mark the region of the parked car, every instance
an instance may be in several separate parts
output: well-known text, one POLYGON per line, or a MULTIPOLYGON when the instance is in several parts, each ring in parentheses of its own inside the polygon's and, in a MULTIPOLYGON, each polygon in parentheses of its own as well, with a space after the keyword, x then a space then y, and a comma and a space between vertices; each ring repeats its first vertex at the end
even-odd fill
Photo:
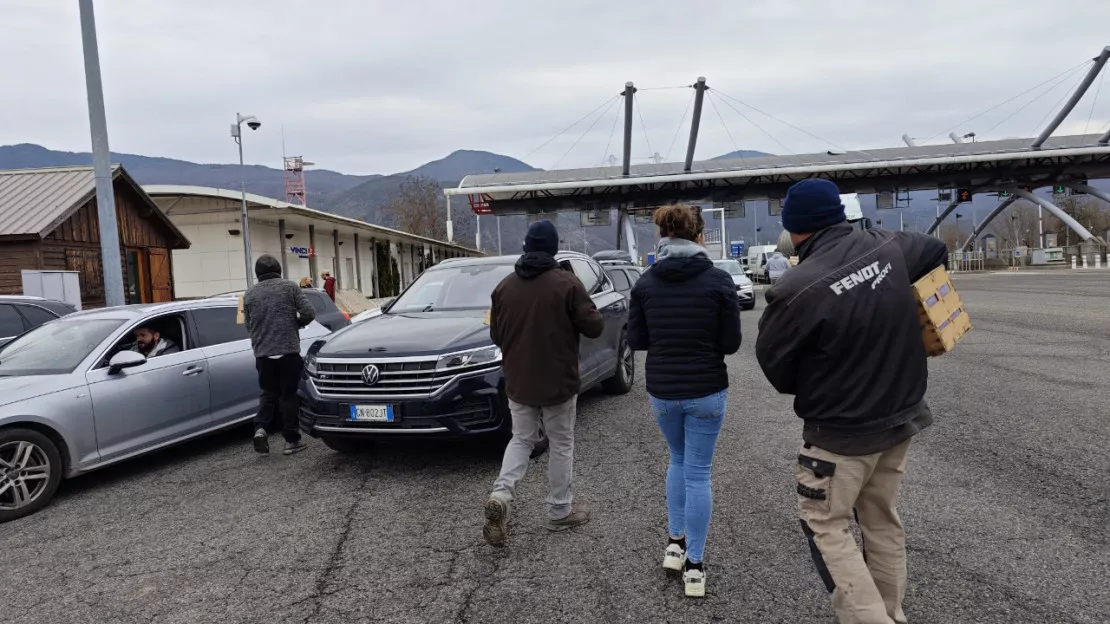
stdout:
MULTIPOLYGON (((236 323, 237 301, 229 299, 204 300, 114 307, 71 314, 33 329, 0 348, 0 523, 35 512, 51 500, 62 478, 67 478, 250 420, 258 409, 259 390, 253 354, 244 325, 236 323), (135 328, 152 323, 182 350, 148 359, 131 348, 135 328)), ((301 331, 302 352, 329 331, 315 321, 301 331)))
POLYGON ((603 268, 616 290, 627 297, 629 296, 631 290, 642 274, 642 268, 630 265, 604 264, 603 268))
MULTIPOLYGON (((426 271, 378 316, 352 325, 314 344, 309 350, 301 389, 301 428, 336 451, 357 451, 365 440, 394 437, 456 437, 480 434, 511 435, 511 423, 502 375, 500 349, 491 343, 488 320, 492 290, 512 271, 518 256, 449 259, 426 271)), ((597 262, 580 253, 562 252, 557 257, 564 270, 574 271, 606 319, 606 329, 598 339, 581 338, 580 356, 581 392, 598 386, 615 395, 629 392, 634 379, 634 357, 626 338, 628 305, 597 262)))
MULTIPOLYGON (((316 321, 331 331, 337 331, 351 323, 351 318, 349 314, 339 309, 335 303, 324 290, 312 288, 302 288, 302 290, 316 311, 316 321)), ((245 291, 235 291, 210 296, 209 298, 237 298, 243 295, 245 291)))
POLYGON ((76 312, 76 308, 67 303, 33 296, 17 295, 13 296, 0 296, 0 346, 9 342, 19 335, 57 318, 76 312))
POLYGON ((742 310, 751 310, 755 307, 754 289, 752 281, 745 273, 744 269, 738 261, 734 259, 713 260, 715 266, 729 273, 733 280, 736 287, 737 294, 740 304, 742 310))

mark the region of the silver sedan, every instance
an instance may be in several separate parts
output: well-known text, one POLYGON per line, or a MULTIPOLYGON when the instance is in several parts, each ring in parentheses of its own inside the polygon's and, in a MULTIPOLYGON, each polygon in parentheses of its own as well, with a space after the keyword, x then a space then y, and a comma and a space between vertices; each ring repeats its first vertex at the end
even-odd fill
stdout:
MULTIPOLYGON (((237 300, 222 299, 120 307, 76 313, 42 325, 0 349, 0 523, 33 513, 50 502, 62 478, 67 478, 251 420, 258 409, 259 393, 254 358, 244 326, 237 323, 237 300), (135 329, 151 326, 180 349, 148 358, 131 349, 135 329)), ((316 340, 329 332, 315 321, 301 331, 302 354, 316 340)))

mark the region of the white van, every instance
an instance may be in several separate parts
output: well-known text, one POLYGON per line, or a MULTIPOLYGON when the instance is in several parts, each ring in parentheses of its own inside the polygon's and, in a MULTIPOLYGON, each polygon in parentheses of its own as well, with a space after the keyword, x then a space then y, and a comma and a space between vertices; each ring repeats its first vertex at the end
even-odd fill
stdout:
POLYGON ((748 249, 746 269, 750 277, 754 281, 760 281, 765 280, 765 267, 767 261, 777 248, 777 245, 756 245, 748 249))

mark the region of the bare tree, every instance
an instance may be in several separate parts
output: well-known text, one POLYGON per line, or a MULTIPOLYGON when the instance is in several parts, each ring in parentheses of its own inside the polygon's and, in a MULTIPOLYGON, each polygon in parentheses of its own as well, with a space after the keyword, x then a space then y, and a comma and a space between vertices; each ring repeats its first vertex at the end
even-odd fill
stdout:
POLYGON ((956 251, 965 243, 970 233, 967 233, 964 228, 952 223, 944 223, 939 228, 937 233, 938 237, 944 242, 950 251, 956 251))
MULTIPOLYGON (((1106 209, 1101 201, 1093 200, 1086 196, 1072 195, 1053 199, 1054 203, 1097 237, 1110 226, 1110 212, 1106 209)), ((1077 236, 1066 224, 1054 217, 1050 220, 1046 218, 1045 232, 1056 232, 1059 244, 1069 245, 1080 242, 1077 236)))
POLYGON ((394 227, 410 233, 438 240, 446 240, 445 214, 441 200, 442 188, 436 180, 420 177, 406 177, 382 208, 383 212, 392 215, 394 227))

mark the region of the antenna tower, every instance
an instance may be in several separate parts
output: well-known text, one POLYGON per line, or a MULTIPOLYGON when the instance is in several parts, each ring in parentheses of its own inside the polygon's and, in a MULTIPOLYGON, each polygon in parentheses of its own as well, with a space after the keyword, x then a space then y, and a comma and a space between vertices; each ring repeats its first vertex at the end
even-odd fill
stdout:
POLYGON ((306 190, 304 176, 304 167, 314 164, 309 162, 305 162, 302 156, 284 156, 284 177, 286 197, 286 202, 306 206, 306 190))

